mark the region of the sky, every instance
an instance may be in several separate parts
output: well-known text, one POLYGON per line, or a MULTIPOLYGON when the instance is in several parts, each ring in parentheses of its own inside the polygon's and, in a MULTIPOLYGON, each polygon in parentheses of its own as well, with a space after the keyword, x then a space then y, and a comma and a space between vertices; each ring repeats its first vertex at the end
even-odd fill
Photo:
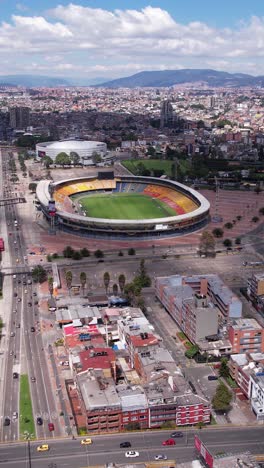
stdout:
POLYGON ((19 2, 12 0, 0 0, 0 74, 29 74, 55 76, 67 78, 83 78, 92 79, 96 77, 115 78, 131 75, 140 71, 189 68, 209 68, 231 72, 248 73, 254 75, 264 74, 264 0, 151 0, 78 0, 74 2, 50 0, 27 0, 19 2))

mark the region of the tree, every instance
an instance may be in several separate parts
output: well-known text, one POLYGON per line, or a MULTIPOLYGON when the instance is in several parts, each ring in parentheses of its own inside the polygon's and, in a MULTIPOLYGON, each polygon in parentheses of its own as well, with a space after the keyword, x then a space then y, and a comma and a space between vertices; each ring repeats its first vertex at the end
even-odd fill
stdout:
POLYGON ((145 266, 145 261, 143 258, 140 262, 139 273, 140 274, 136 275, 133 281, 134 284, 139 286, 141 288, 146 287, 150 287, 151 285, 151 279, 149 275, 147 274, 145 266))
POLYGON ((99 259, 104 257, 104 253, 99 249, 98 249, 94 252, 94 256, 99 259))
POLYGON ((227 358, 223 358, 222 360, 221 358, 221 364, 219 370, 219 376, 225 378, 227 378, 229 375, 229 371, 228 362, 227 358))
POLYGON ((76 152, 70 152, 70 157, 71 161, 74 165, 78 165, 80 162, 80 157, 78 153, 76 152))
POLYGON ((227 239, 224 240, 223 243, 224 246, 227 247, 227 248, 232 246, 232 240, 227 238, 227 239))
POLYGON ((115 282, 115 284, 113 284, 113 295, 116 296, 118 295, 118 286, 115 282))
POLYGON ((70 288, 71 290, 73 276, 71 271, 69 270, 70 271, 66 271, 65 275, 66 283, 69 293, 70 293, 70 288))
POLYGON ((257 223, 259 221, 259 217, 255 216, 251 218, 253 219, 251 220, 252 222, 257 223))
POLYGON ((218 238, 222 238, 223 236, 224 231, 220 228, 215 228, 215 230, 214 228, 212 232, 214 236, 214 237, 218 238))
POLYGON ((264 215, 264 207, 261 207, 259 210, 259 214, 264 215))
POLYGON ((203 231, 200 241, 200 254, 202 254, 208 256, 208 255, 213 256, 215 255, 215 240, 212 234, 213 233, 211 233, 207 231, 203 231))
POLYGON ((133 283, 135 282, 130 282, 132 283, 128 283, 125 285, 124 292, 126 297, 133 306, 135 299, 136 296, 140 296, 141 290, 140 286, 135 284, 133 283))
POLYGON ((82 259, 82 255, 80 251, 74 251, 73 255, 72 256, 73 260, 80 260, 82 259))
POLYGON ((224 227, 227 229, 232 229, 233 228, 233 224, 230 222, 226 222, 228 223, 225 223, 224 227))
POLYGON ((235 239, 235 243, 236 245, 240 245, 241 243, 241 239, 242 238, 238 237, 235 239))
POLYGON ((105 272, 103 278, 104 285, 106 290, 106 294, 107 293, 110 281, 110 276, 109 272, 105 272))
POLYGON ((101 162, 102 160, 102 158, 100 154, 98 154, 95 150, 92 154, 92 160, 94 165, 95 163, 95 165, 101 162))
POLYGON ((123 294, 125 286, 126 280, 126 278, 124 274, 120 274, 118 278, 119 287, 122 294, 123 294))
POLYGON ((81 272, 80 275, 80 281, 83 293, 84 296, 84 290, 86 285, 87 277, 85 272, 81 272))
POLYGON ((261 189, 259 185, 257 185, 254 190, 254 192, 258 195, 261 193, 261 189))
POLYGON ((29 184, 28 189, 32 192, 36 192, 37 183, 33 182, 32 182, 30 183, 29 184))
POLYGON ((50 165, 54 164, 53 163, 53 161, 51 157, 47 156, 45 156, 42 160, 43 165, 48 169, 49 169, 50 165))
POLYGON ((74 250, 71 246, 67 246, 63 251, 63 256, 66 258, 72 258, 75 251, 74 250))
POLYGON ((62 152, 58 154, 55 159, 55 164, 64 166, 65 165, 69 165, 71 164, 71 160, 69 156, 64 152, 62 152))
POLYGON ((53 277, 48 277, 48 288, 51 296, 53 296, 53 277))
POLYGON ((132 256, 136 254, 134 253, 136 253, 134 248, 129 248, 128 251, 128 255, 132 256))
POLYGON ((83 257, 89 257, 90 255, 90 251, 86 248, 85 247, 81 249, 80 252, 83 257))
POLYGON ((225 412, 229 410, 230 409, 230 405, 232 398, 232 394, 223 382, 221 382, 217 387, 216 392, 212 400, 212 405, 214 410, 220 412, 225 412))
POLYGON ((46 270, 40 265, 38 265, 34 267, 32 271, 32 275, 33 281, 37 282, 42 283, 47 280, 47 275, 46 270))

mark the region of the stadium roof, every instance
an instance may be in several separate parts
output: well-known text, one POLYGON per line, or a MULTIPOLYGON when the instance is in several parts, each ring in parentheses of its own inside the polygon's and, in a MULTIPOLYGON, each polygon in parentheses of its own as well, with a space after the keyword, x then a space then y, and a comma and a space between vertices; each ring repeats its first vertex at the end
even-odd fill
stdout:
POLYGON ((98 141, 80 140, 62 140, 64 141, 48 142, 39 143, 38 146, 43 147, 47 147, 54 149, 63 150, 67 150, 70 148, 77 151, 78 150, 83 149, 92 148, 98 144, 102 144, 102 143, 98 141))

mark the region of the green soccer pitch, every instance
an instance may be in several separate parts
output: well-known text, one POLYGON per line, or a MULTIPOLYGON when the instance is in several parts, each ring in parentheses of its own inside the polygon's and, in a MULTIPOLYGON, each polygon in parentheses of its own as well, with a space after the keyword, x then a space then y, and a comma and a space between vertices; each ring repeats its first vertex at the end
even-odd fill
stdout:
POLYGON ((99 194, 74 197, 76 204, 76 200, 81 205, 81 209, 86 213, 86 216, 95 218, 136 220, 168 217, 178 215, 174 210, 163 202, 145 195, 132 193, 130 194, 124 193, 114 194, 108 193, 110 194, 99 194))

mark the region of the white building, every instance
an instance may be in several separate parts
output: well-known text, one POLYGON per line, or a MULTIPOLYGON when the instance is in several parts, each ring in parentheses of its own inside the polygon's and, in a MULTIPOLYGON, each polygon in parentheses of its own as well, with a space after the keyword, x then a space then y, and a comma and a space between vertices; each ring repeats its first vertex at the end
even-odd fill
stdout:
POLYGON ((93 156, 96 152, 101 158, 101 162, 110 162, 111 157, 107 152, 107 145, 103 142, 83 140, 62 140, 64 141, 50 142, 44 142, 36 144, 36 155, 39 160, 46 156, 50 157, 54 162, 57 155, 62 152, 66 153, 69 157, 73 153, 77 153, 80 158, 80 163, 84 165, 94 165, 93 156))
POLYGON ((257 418, 257 420, 264 420, 264 373, 262 372, 258 374, 251 374, 250 376, 249 391, 249 396, 251 403, 251 407, 257 418))

